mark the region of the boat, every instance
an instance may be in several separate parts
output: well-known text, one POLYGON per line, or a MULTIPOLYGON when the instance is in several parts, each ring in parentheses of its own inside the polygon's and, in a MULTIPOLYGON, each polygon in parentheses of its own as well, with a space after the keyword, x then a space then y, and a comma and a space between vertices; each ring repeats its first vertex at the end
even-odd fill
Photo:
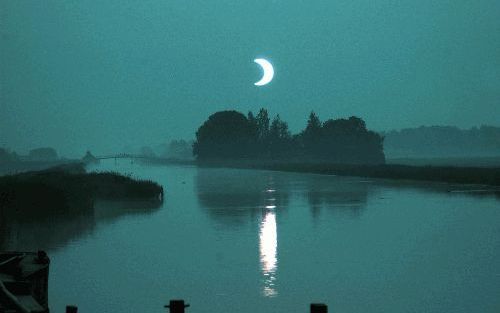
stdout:
POLYGON ((0 252, 0 312, 4 313, 49 313, 48 304, 48 278, 50 261, 45 251, 39 251, 37 252, 0 252))

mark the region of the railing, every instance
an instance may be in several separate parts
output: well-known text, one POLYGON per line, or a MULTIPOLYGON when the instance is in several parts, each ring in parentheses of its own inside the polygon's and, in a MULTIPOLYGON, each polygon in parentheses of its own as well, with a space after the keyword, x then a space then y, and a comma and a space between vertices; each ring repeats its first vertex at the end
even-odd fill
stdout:
POLYGON ((100 160, 109 159, 157 159, 156 157, 152 156, 143 155, 125 154, 115 154, 113 155, 109 155, 95 156, 95 158, 100 160))
MULTIPOLYGON (((165 305, 164 307, 169 309, 169 313, 185 313, 185 309, 191 306, 188 304, 186 304, 184 300, 170 300, 169 305, 165 305)), ((328 308, 326 304, 320 303, 311 303, 310 306, 310 313, 326 313, 328 312, 328 308)), ((66 309, 66 313, 77 313, 79 309, 75 306, 67 306, 66 309)))

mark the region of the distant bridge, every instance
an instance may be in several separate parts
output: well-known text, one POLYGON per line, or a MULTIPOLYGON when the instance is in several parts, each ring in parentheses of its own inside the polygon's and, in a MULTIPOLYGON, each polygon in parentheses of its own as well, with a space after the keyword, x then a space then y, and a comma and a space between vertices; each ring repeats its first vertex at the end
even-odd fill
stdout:
POLYGON ((95 158, 99 160, 112 159, 141 159, 160 160, 166 160, 166 159, 153 156, 134 154, 130 154, 123 153, 119 154, 107 155, 99 156, 95 156, 95 158))
POLYGON ((93 156, 89 153, 90 156, 95 160, 99 160, 114 159, 115 161, 119 159, 129 159, 133 162, 135 160, 145 160, 149 161, 153 163, 168 164, 183 164, 187 165, 194 164, 194 160, 182 160, 173 158, 169 158, 159 157, 151 155, 131 154, 126 153, 114 154, 107 155, 93 156))

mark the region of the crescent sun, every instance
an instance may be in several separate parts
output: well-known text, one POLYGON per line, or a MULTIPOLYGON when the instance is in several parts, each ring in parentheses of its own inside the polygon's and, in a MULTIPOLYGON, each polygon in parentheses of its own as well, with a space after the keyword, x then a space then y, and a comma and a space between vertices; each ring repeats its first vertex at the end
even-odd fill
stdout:
POLYGON ((271 82, 273 78, 274 74, 274 70, 272 65, 268 60, 260 58, 254 60, 254 62, 260 65, 263 71, 263 75, 262 78, 258 82, 254 83, 254 85, 259 86, 263 86, 271 82))

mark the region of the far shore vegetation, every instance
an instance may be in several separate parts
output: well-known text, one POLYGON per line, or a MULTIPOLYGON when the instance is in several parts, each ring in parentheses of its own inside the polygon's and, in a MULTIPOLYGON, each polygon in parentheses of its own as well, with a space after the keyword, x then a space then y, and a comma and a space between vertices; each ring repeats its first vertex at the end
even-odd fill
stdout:
POLYGON ((333 163, 372 164, 385 164, 385 159, 383 148, 383 137, 376 132, 368 130, 364 121, 360 118, 353 116, 347 119, 331 119, 321 122, 319 118, 314 112, 310 113, 305 129, 295 135, 291 133, 286 122, 277 115, 271 120, 267 110, 263 108, 255 115, 250 111, 247 116, 237 111, 223 111, 212 114, 199 128, 196 133, 196 140, 193 145, 193 153, 199 162, 216 159, 237 160, 245 159, 281 161, 291 161, 333 163))
POLYGON ((500 186, 500 168, 437 166, 416 166, 393 164, 386 164, 383 148, 384 137, 367 129, 365 122, 356 116, 345 119, 330 119, 322 123, 313 111, 309 116, 305 129, 297 134, 291 134, 286 123, 277 115, 271 122, 267 110, 261 109, 256 116, 250 111, 247 116, 237 111, 224 111, 214 113, 201 125, 196 133, 196 140, 193 145, 193 152, 199 166, 250 168, 347 176, 443 182, 466 184, 476 184, 500 186))
POLYGON ((391 164, 372 165, 352 164, 305 163, 295 162, 268 162, 244 160, 211 160, 207 161, 198 162, 198 166, 205 167, 218 167, 241 168, 306 173, 343 176, 351 176, 371 178, 417 181, 442 182, 447 183, 500 186, 500 167, 493 168, 481 167, 462 167, 440 166, 415 166, 391 164))
MULTIPOLYGON (((355 117, 320 120, 319 116, 312 111, 306 119, 304 129, 295 134, 290 131, 287 123, 278 115, 271 118, 267 110, 263 108, 256 114, 249 112, 245 114, 232 110, 213 113, 197 130, 195 141, 177 139, 154 149, 146 146, 139 149, 128 149, 127 154, 142 156, 136 161, 145 164, 169 164, 264 169, 347 176, 428 181, 468 184, 478 184, 500 186, 500 157, 496 154, 500 148, 500 128, 488 126, 463 130, 452 127, 422 127, 382 133, 369 130, 363 118, 355 117), (443 157, 450 154, 455 155, 466 146, 471 156, 443 157)), ((98 159, 89 151, 79 160, 66 159, 59 156, 54 148, 44 147, 30 150, 28 154, 21 155, 0 147, 0 174, 12 174, 0 178, 0 183, 3 187, 13 184, 26 191, 36 181, 40 189, 48 188, 44 180, 48 179, 50 187, 48 192, 62 192, 69 202, 76 199, 71 189, 83 183, 82 192, 87 200, 97 197, 112 198, 137 196, 142 197, 150 192, 157 193, 159 186, 143 189, 142 184, 149 186, 155 183, 134 181, 115 173, 98 174, 54 172, 53 167, 78 168, 80 162, 88 165, 100 163, 98 159), (55 183, 55 177, 71 183, 55 183), (128 188, 141 192, 122 192, 128 188), (48 171, 36 172, 47 168, 52 169, 48 171), (15 175, 27 171, 32 172, 15 175)))

